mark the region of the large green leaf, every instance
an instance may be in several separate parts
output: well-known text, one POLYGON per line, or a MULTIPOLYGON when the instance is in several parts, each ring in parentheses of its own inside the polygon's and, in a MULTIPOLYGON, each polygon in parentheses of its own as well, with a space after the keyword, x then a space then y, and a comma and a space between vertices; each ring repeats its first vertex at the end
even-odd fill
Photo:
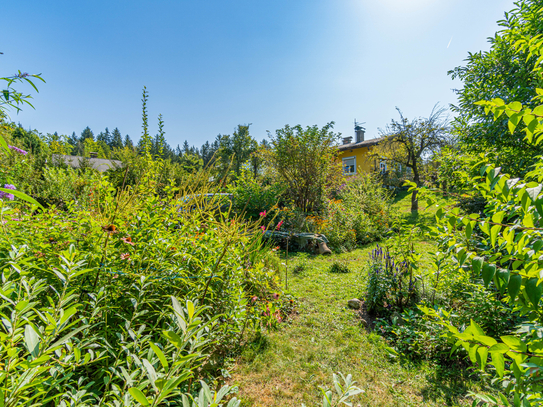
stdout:
POLYGON ((27 347, 29 352, 33 357, 37 357, 39 353, 39 347, 40 339, 38 335, 34 329, 29 323, 25 327, 25 343, 27 347))
POLYGON ((477 256, 472 259, 472 267, 475 274, 479 274, 481 271, 483 264, 484 259, 481 257, 477 256))
POLYGON ((519 274, 515 274, 510 276, 508 286, 508 293, 512 301, 514 301, 519 293, 522 282, 522 276, 518 275, 519 274))
POLYGON ((485 263, 482 269, 482 276, 485 286, 488 287, 488 285, 494 276, 496 271, 496 266, 493 264, 487 264, 485 263))
POLYGON ((492 352, 491 355, 492 359, 492 363, 494 366, 499 377, 503 377, 504 371, 504 356, 502 353, 498 352, 492 352))
POLYGON ((528 297, 530 301, 534 306, 534 307, 538 307, 543 291, 543 285, 538 283, 539 280, 536 278, 530 278, 525 284, 525 290, 528 297))
POLYGON ((1 191, 5 193, 12 194, 16 197, 39 207, 42 209, 44 209, 42 205, 34 199, 31 197, 19 191, 4 188, 0 188, 0 192, 1 191))
POLYGON ((128 390, 131 395, 143 406, 149 406, 150 404, 148 400, 142 392, 137 388, 133 387, 128 390))

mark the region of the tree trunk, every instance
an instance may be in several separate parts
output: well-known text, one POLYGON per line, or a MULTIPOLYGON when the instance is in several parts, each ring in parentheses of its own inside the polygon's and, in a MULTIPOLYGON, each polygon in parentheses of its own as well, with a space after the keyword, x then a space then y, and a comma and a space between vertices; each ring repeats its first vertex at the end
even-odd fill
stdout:
MULTIPOLYGON (((418 190, 416 189, 412 192, 411 203, 411 212, 418 212, 418 190)), ((417 186, 417 188, 420 187, 420 176, 416 168, 413 168, 413 175, 414 175, 413 179, 417 186)))

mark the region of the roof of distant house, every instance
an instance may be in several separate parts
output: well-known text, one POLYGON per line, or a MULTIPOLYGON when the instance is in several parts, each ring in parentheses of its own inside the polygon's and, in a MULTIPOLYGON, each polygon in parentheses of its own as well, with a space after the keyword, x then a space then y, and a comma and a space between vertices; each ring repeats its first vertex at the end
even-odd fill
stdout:
POLYGON ((80 168, 86 165, 101 172, 104 172, 110 169, 118 168, 123 166, 122 162, 118 160, 114 160, 95 158, 91 158, 79 156, 62 155, 58 154, 53 154, 53 161, 62 161, 66 164, 74 168, 80 168))
POLYGON ((343 151, 355 149, 377 145, 381 140, 382 142, 382 138, 376 138, 374 139, 366 140, 359 142, 344 144, 339 145, 338 147, 339 151, 343 151))

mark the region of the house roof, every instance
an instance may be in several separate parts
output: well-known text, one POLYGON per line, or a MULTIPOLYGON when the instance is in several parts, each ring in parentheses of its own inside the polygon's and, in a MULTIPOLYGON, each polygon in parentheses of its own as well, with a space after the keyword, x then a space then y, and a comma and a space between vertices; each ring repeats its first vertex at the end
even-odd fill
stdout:
POLYGON ((57 154, 53 154, 53 161, 57 160, 62 161, 66 164, 74 168, 80 168, 85 161, 91 167, 99 171, 100 172, 104 172, 110 169, 118 168, 123 166, 122 162, 117 160, 113 160, 96 158, 90 158, 78 156, 63 155, 57 154))
POLYGON ((339 151, 345 151, 355 149, 377 145, 382 139, 381 138, 377 138, 375 139, 366 140, 356 143, 342 144, 338 146, 339 151))

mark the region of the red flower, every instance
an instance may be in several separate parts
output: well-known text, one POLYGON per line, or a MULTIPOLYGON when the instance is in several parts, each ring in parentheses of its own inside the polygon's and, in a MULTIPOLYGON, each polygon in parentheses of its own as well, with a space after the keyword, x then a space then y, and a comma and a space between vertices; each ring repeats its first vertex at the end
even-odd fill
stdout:
POLYGON ((260 228, 262 231, 262 233, 265 233, 266 229, 265 226, 261 226, 260 228))
POLYGON ((276 230, 279 230, 284 222, 285 221, 281 220, 276 227, 276 230))
POLYGON ((266 217, 267 212, 266 211, 260 212, 259 216, 260 215, 262 217, 266 217))

